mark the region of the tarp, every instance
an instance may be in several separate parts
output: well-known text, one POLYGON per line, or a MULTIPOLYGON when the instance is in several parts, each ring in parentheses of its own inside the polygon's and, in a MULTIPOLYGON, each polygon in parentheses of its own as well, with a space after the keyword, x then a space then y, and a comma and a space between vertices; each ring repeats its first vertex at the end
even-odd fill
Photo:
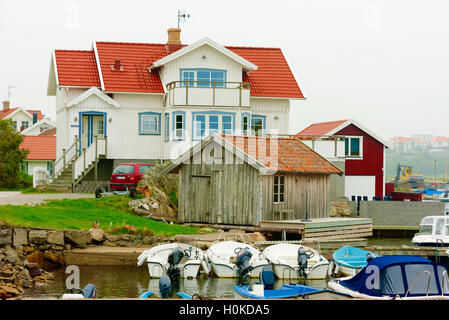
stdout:
POLYGON ((432 196, 436 194, 441 194, 445 191, 439 191, 431 188, 427 188, 427 189, 415 191, 415 192, 425 194, 429 196, 432 196))
MULTIPOLYGON (((444 265, 430 261, 429 259, 417 256, 404 256, 398 255, 396 256, 383 256, 371 259, 368 263, 366 267, 353 277, 349 279, 340 281, 340 284, 354 291, 372 296, 382 296, 386 295, 391 296, 404 296, 408 289, 424 269, 431 273, 431 282, 429 295, 441 295, 440 280, 441 274, 447 269, 444 265)), ((428 275, 423 275, 412 290, 409 292, 408 296, 426 295, 428 280, 428 275)))
POLYGON ((361 268, 367 265, 366 258, 368 254, 372 254, 375 256, 379 256, 376 254, 360 248, 349 246, 344 246, 334 252, 333 257, 334 261, 339 264, 352 268, 361 268))

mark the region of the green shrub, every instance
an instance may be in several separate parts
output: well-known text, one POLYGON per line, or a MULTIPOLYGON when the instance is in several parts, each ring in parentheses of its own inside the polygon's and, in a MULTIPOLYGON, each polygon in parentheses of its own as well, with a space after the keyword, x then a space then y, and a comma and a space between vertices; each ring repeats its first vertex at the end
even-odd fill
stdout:
MULTIPOLYGON (((31 180, 22 176, 21 164, 26 158, 29 150, 20 149, 19 147, 23 140, 22 135, 14 130, 12 121, 9 119, 5 120, 0 120, 0 188, 15 188, 20 187, 23 183, 27 183, 31 180)), ((32 178, 31 183, 32 185, 32 178)))

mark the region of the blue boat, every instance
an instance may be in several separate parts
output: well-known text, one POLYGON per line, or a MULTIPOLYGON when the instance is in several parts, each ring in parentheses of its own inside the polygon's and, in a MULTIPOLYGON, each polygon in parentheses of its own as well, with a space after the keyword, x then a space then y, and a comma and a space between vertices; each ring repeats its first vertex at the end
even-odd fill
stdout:
POLYGON ((363 249, 355 247, 349 246, 345 246, 333 252, 333 258, 330 265, 330 274, 336 274, 340 273, 345 276, 353 276, 363 269, 367 264, 367 257, 369 258, 378 257, 379 255, 363 249))
POLYGON ((339 293, 332 290, 326 289, 316 289, 316 288, 298 284, 289 284, 287 285, 283 285, 281 289, 264 289, 263 291, 255 292, 258 290, 251 290, 250 286, 246 285, 234 286, 234 290, 240 295, 245 298, 252 299, 294 299, 301 298, 315 300, 322 300, 345 299, 351 298, 350 295, 346 294, 339 293), (264 295, 260 295, 261 292, 264 295))
POLYGON ((251 289, 249 285, 245 284, 233 287, 234 291, 245 298, 252 299, 275 299, 302 298, 326 300, 333 299, 347 299, 351 297, 349 295, 336 292, 326 289, 319 289, 299 284, 293 284, 283 285, 281 289, 274 289, 274 274, 271 265, 265 265, 259 275, 259 283, 255 283, 251 289))
POLYGON ((369 260, 367 266, 354 276, 331 280, 328 284, 328 287, 338 292, 348 294, 355 298, 364 299, 430 300, 449 300, 449 281, 447 267, 440 263, 433 262, 426 258, 417 256, 394 255, 396 256, 382 256, 375 258, 369 260))

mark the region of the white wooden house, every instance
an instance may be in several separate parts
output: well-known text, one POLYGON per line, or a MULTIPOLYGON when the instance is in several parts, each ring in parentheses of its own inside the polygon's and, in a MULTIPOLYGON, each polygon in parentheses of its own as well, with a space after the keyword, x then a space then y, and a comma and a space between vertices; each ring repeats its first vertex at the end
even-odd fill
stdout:
POLYGON ((107 181, 111 171, 118 163, 127 161, 152 162, 176 158, 210 133, 226 133, 252 135, 271 133, 289 134, 289 122, 290 100, 304 97, 280 49, 272 48, 223 46, 206 37, 189 45, 181 44, 180 29, 169 29, 167 44, 139 43, 94 42, 90 50, 55 50, 52 54, 48 84, 48 95, 56 96, 57 158, 54 169, 57 176, 70 171, 72 176, 71 185, 89 181, 89 168, 97 167, 100 181, 107 181))
POLYGON ((17 107, 13 108, 10 107, 10 101, 3 101, 3 106, 0 112, 0 119, 4 120, 9 119, 13 122, 13 125, 15 130, 23 133, 24 130, 35 124, 43 119, 43 113, 39 110, 27 110, 21 107, 17 107))
POLYGON ((56 128, 56 123, 50 119, 46 118, 45 118, 41 120, 24 129, 21 133, 24 135, 39 135, 46 131, 50 129, 56 128))

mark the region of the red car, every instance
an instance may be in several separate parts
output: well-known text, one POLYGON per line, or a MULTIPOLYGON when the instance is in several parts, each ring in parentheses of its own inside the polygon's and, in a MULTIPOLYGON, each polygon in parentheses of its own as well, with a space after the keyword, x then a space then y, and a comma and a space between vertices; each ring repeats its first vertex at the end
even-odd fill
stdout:
POLYGON ((129 190, 132 197, 135 192, 137 184, 149 168, 154 165, 143 163, 122 163, 116 167, 112 173, 110 181, 110 191, 124 191, 129 190))

